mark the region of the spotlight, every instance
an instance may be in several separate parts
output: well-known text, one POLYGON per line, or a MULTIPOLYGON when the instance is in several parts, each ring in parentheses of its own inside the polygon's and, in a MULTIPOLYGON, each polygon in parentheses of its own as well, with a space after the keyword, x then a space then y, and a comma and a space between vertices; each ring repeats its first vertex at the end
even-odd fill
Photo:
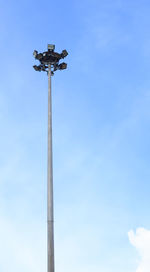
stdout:
POLYGON ((37 71, 41 71, 41 66, 39 65, 40 66, 34 65, 33 68, 37 71))
POLYGON ((36 58, 36 57, 38 53, 38 51, 34 50, 33 54, 35 58, 36 58))
POLYGON ((68 54, 67 50, 63 49, 61 53, 59 53, 55 52, 55 45, 53 44, 48 44, 48 50, 43 52, 39 52, 36 50, 34 50, 33 54, 35 58, 35 59, 39 61, 39 65, 34 65, 33 68, 37 71, 44 71, 48 73, 49 72, 49 68, 51 68, 51 75, 53 75, 55 71, 59 70, 63 70, 67 68, 67 64, 63 62, 62 63, 58 63, 61 62, 61 59, 64 59, 68 54))
POLYGON ((48 44, 48 50, 53 51, 55 50, 55 45, 51 44, 48 44))
POLYGON ((61 54, 62 58, 66 57, 68 54, 67 50, 63 50, 61 54))
POLYGON ((63 62, 63 63, 60 64, 59 67, 60 70, 63 70, 67 68, 67 64, 63 62))
POLYGON ((43 54, 41 53, 40 53, 36 55, 36 59, 41 60, 43 58, 43 54))

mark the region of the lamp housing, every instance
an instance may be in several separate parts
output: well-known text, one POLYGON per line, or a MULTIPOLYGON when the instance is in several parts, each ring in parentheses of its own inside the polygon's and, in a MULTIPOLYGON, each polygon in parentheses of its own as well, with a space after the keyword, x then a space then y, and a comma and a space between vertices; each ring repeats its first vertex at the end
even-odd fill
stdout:
POLYGON ((62 62, 64 63, 59 64, 59 69, 62 70, 67 69, 67 63, 62 62))
POLYGON ((51 44, 48 44, 48 50, 50 51, 54 51, 55 49, 55 45, 51 44))
POLYGON ((33 55, 36 59, 38 52, 37 50, 34 50, 33 55))
POLYGON ((63 50, 61 54, 62 58, 66 57, 68 54, 67 50, 63 50))
POLYGON ((41 71, 41 66, 39 65, 40 66, 34 65, 33 68, 37 71, 41 71))

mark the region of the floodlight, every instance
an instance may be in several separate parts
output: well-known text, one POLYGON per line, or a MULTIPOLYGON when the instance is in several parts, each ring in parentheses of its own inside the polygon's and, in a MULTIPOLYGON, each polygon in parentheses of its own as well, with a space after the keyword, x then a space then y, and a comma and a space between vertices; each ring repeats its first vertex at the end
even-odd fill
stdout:
POLYGON ((67 64, 63 62, 63 64, 62 62, 59 66, 59 69, 62 70, 67 68, 67 64))
POLYGON ((55 50, 55 45, 51 44, 48 44, 48 50, 53 51, 55 50))
POLYGON ((42 53, 38 53, 40 54, 37 54, 36 59, 41 60, 43 58, 43 54, 42 53))
POLYGON ((41 66, 39 65, 40 66, 34 65, 33 68, 37 71, 41 71, 41 66))
POLYGON ((36 58, 36 57, 38 53, 38 51, 36 50, 34 50, 33 54, 35 58, 36 58))
POLYGON ((67 64, 63 62, 64 63, 59 63, 61 59, 64 59, 68 54, 67 50, 64 49, 61 53, 59 53, 55 52, 55 45, 53 44, 48 44, 48 50, 41 53, 36 50, 34 50, 33 54, 36 60, 38 60, 40 65, 39 66, 35 65, 32 67, 37 71, 44 71, 48 73, 51 69, 51 75, 53 75, 55 71, 59 70, 63 70, 67 68, 67 64))
POLYGON ((66 57, 68 54, 67 50, 63 50, 61 54, 62 58, 66 57))

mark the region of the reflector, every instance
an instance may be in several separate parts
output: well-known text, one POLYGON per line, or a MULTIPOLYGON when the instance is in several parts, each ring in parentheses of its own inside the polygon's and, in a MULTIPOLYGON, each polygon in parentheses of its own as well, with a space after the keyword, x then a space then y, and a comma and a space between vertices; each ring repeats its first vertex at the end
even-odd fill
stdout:
POLYGON ((68 54, 67 50, 64 49, 61 53, 58 53, 54 51, 55 49, 55 45, 51 44, 48 44, 48 51, 45 51, 39 54, 37 50, 34 50, 33 54, 35 58, 35 59, 39 61, 39 65, 34 65, 33 68, 37 71, 44 71, 48 73, 49 69, 49 65, 50 65, 52 69, 51 74, 52 76, 56 70, 63 70, 67 68, 67 64, 63 62, 59 64, 60 60, 66 57, 68 54))
POLYGON ((63 62, 63 64, 62 62, 59 66, 59 69, 62 70, 67 68, 67 64, 63 62))
POLYGON ((41 58, 42 60, 43 55, 44 54, 40 53, 36 55, 36 59, 40 60, 41 58))
POLYGON ((61 55, 62 55, 63 58, 67 56, 68 54, 67 50, 63 50, 61 55))
POLYGON ((54 51, 55 49, 55 45, 51 44, 48 44, 48 50, 50 50, 54 51))
POLYGON ((38 53, 38 51, 34 50, 33 54, 35 58, 36 58, 36 57, 38 53))
POLYGON ((40 66, 34 65, 33 68, 37 71, 41 71, 41 66, 39 65, 40 66))

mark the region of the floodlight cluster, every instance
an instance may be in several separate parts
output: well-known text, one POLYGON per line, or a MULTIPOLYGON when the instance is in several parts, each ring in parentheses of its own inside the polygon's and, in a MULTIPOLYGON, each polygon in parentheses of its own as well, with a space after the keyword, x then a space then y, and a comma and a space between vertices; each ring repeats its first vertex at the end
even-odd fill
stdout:
POLYGON ((48 44, 48 51, 46 51, 42 53, 38 53, 38 51, 36 50, 34 50, 33 55, 37 61, 38 59, 40 63, 40 65, 34 65, 33 68, 37 71, 44 71, 48 73, 48 68, 50 64, 51 67, 51 74, 54 75, 54 72, 57 70, 63 70, 67 68, 67 64, 65 62, 59 63, 61 59, 64 59, 68 54, 69 53, 65 50, 61 51, 63 52, 61 53, 54 52, 55 48, 55 45, 48 44))

